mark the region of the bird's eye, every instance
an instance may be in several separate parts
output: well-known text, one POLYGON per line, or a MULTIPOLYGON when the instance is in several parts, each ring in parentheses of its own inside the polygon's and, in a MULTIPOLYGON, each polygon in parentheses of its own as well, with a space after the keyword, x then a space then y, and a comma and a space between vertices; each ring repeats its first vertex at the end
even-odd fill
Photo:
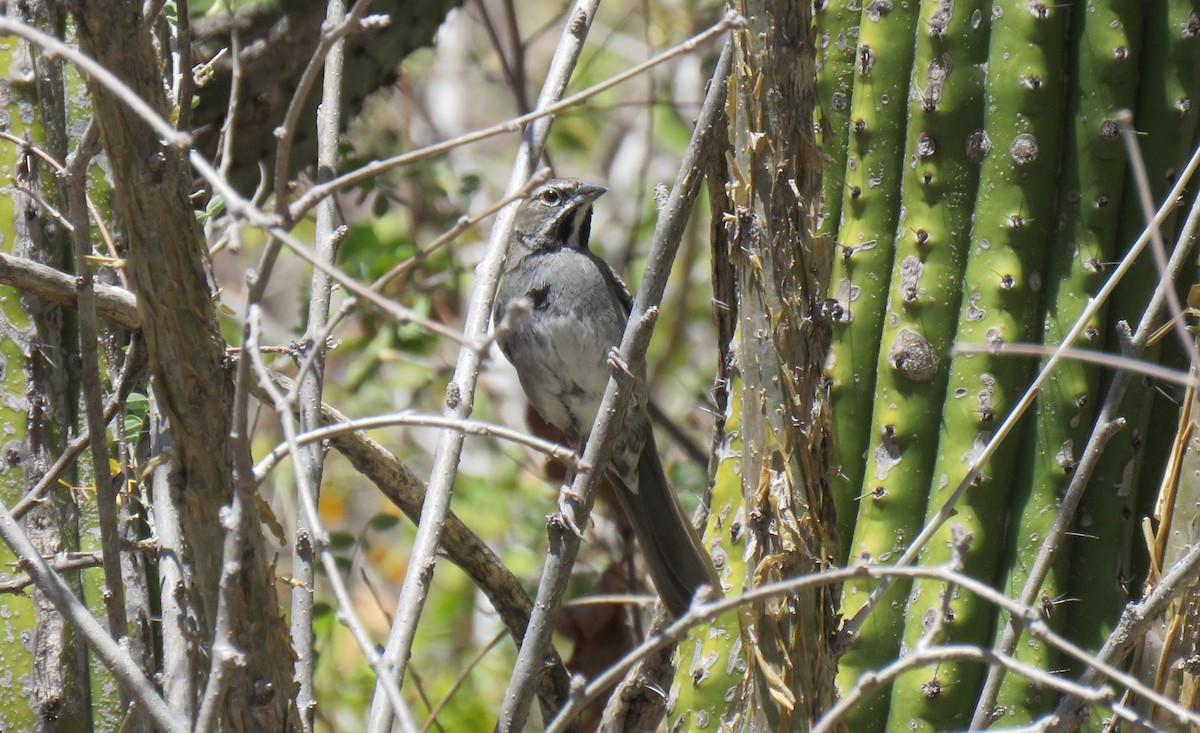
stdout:
POLYGON ((552 206, 559 204, 561 202, 562 198, 559 192, 554 189, 547 189, 540 194, 540 199, 545 203, 552 206))

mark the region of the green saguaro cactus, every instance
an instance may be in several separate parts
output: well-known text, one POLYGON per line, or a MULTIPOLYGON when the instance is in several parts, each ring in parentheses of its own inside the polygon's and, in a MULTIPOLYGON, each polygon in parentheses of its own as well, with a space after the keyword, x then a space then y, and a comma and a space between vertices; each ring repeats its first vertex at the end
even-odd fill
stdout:
MULTIPOLYGON (((891 43, 914 42, 906 119, 888 132, 906 139, 897 219, 890 234, 891 251, 877 253, 862 221, 882 221, 855 197, 855 173, 883 187, 880 177, 860 170, 862 145, 854 138, 860 101, 870 97, 860 67, 873 30, 864 7, 854 71, 845 165, 829 150, 828 179, 844 189, 836 237, 840 249, 828 295, 851 317, 835 324, 835 347, 827 369, 836 430, 835 462, 844 557, 850 562, 890 564, 911 547, 918 530, 936 520, 950 494, 963 490, 953 514, 922 548, 917 563, 933 567, 950 561, 956 538, 971 537, 963 572, 1027 602, 1087 648, 1096 649, 1110 631, 1120 605, 1139 581, 1129 561, 1129 533, 1144 512, 1135 501, 1139 475, 1162 470, 1138 465, 1149 386, 1137 378, 1123 407, 1131 427, 1109 444, 1064 548, 1045 580, 1030 572, 1093 426, 1102 371, 1072 360, 1060 362, 1038 395, 1036 414, 1025 417, 974 477, 972 468, 1033 377, 1037 361, 1000 352, 1003 345, 1038 340, 1048 350, 1059 344, 1144 223, 1133 189, 1123 181, 1126 155, 1116 120, 1120 109, 1136 107, 1135 123, 1146 156, 1153 198, 1159 200, 1194 144, 1200 64, 1200 1, 1179 0, 1142 4, 1118 0, 1085 0, 1065 6, 1034 0, 922 3, 914 35, 888 37, 891 43), (870 257, 892 260, 887 276, 868 277, 870 257), (865 350, 874 350, 871 368, 847 366, 865 350), (861 397, 870 387, 871 420, 866 431, 861 397), (880 337, 872 341, 863 319, 878 319, 880 337), (854 504, 855 524, 847 537, 846 508, 854 504), (1066 583, 1067 562, 1078 582, 1066 583)), ((1010 618, 961 589, 944 598, 943 582, 895 583, 867 614, 860 612, 876 584, 856 579, 845 585, 842 603, 848 649, 839 662, 838 687, 843 692, 921 644, 960 643, 993 648, 1033 667, 1055 672, 1065 664, 1038 641, 1004 626, 1010 618)), ((846 723, 853 731, 949 730, 1026 723, 1049 712, 1055 699, 1016 674, 991 672, 983 689, 985 665, 944 662, 899 676, 889 688, 850 710, 846 723)), ((1157 276, 1148 255, 1117 294, 1110 317, 1100 311, 1075 347, 1117 351, 1116 318, 1136 326, 1157 276)), ((846 18, 827 6, 818 17, 818 38, 835 37, 846 18)), ((835 68, 817 80, 824 99, 841 90, 835 68)))
MULTIPOLYGON (((1113 258, 1126 163, 1116 113, 1132 106, 1139 54, 1142 9, 1135 2, 1088 0, 1077 11, 1071 37, 1071 68, 1076 69, 1067 82, 1067 119, 1069 123, 1060 185, 1058 231, 1050 250, 1043 341, 1048 348, 1061 342, 1103 282, 1106 266, 1113 258)), ((1010 559, 1001 582, 1007 596, 1020 599, 1029 578, 1030 567, 1055 519, 1057 502, 1065 492, 1089 434, 1096 408, 1099 367, 1077 360, 1063 360, 1038 396, 1032 442, 1012 499, 1017 513, 1010 532, 1010 559)), ((1018 675, 1005 675, 997 696, 990 690, 976 719, 1002 720, 1006 724, 1027 723, 1052 707, 1054 693, 1018 675)), ((1036 595, 1030 599, 1058 629, 1066 626, 1066 552, 1061 550, 1036 595)), ((1011 621, 1005 614, 998 624, 994 642, 1018 660, 1045 670, 1057 669, 1059 660, 1051 647, 1035 639, 1007 640, 1006 628, 1011 621)), ((1103 346, 1102 317, 1097 317, 1085 328, 1083 347, 1103 346)), ((1000 681, 1001 669, 989 670, 989 684, 1000 681)))
MULTIPOLYGON (((1096 649, 1111 632, 1121 607, 1139 588, 1131 562, 1130 544, 1142 541, 1136 533, 1140 521, 1134 510, 1140 474, 1162 475, 1162 466, 1144 466, 1143 451, 1155 387, 1136 375, 1130 381, 1118 411, 1127 424, 1107 445, 1079 510, 1077 539, 1072 550, 1068 637, 1086 649, 1096 649)), ((1152 201, 1160 202, 1175 182, 1175 176, 1192 151, 1200 102, 1200 38, 1191 30, 1200 14, 1200 2, 1153 3, 1145 10, 1142 70, 1139 76, 1135 120, 1148 173, 1152 201)), ((1109 351, 1119 352, 1119 340, 1113 324, 1123 320, 1135 329, 1160 276, 1146 255, 1127 275, 1114 295, 1107 332, 1109 351)), ((1121 207, 1118 247, 1127 248, 1145 227, 1133 183, 1128 181, 1121 207)), ((1162 230, 1169 242, 1180 221, 1174 216, 1162 230)), ((1104 715, 1096 714, 1086 730, 1101 731, 1104 715)), ((1156 360, 1159 346, 1154 344, 1143 353, 1142 359, 1156 360)))
MULTIPOLYGON (((25 478, 19 458, 23 454, 26 427, 24 354, 18 339, 7 336, 0 339, 0 442, 5 458, 0 475, 0 499, 9 507, 24 494, 25 478)), ((0 598, 0 675, 13 681, 27 677, 32 665, 30 645, 34 627, 34 616, 30 597, 20 594, 2 594, 0 598)), ((7 132, 18 136, 24 132, 28 121, 20 102, 29 100, 13 88, 20 68, 18 40, 14 37, 0 37, 0 88, 6 90, 4 112, 7 122, 7 132)), ((34 725, 33 713, 19 684, 0 685, 0 728, 8 730, 26 730, 34 725)), ((0 287, 0 321, 6 334, 23 331, 29 327, 29 319, 21 305, 19 293, 14 288, 0 287)), ((18 218, 15 198, 10 195, 0 195, 0 245, 8 253, 17 239, 18 218)), ((6 179, 16 175, 20 148, 3 140, 0 144, 0 172, 6 179)), ((15 567, 15 558, 7 546, 0 546, 0 580, 10 575, 8 568, 15 567)))
MULTIPOLYGON (((1046 278, 1043 264, 1053 222, 1061 126, 1062 78, 1069 7, 1014 0, 992 5, 984 133, 986 153, 982 164, 955 342, 987 346, 1031 340, 1037 334, 1038 308, 1046 278)), ((986 351, 953 357, 935 467, 929 497, 929 519, 968 474, 968 470, 1028 381, 1030 364, 986 351)), ((995 517, 1003 516, 1012 482, 1015 442, 1009 440, 984 467, 979 479, 957 504, 957 514, 929 542, 920 555, 921 564, 934 565, 950 561, 951 532, 960 527, 973 537, 964 565, 965 573, 989 581, 994 578, 1003 553, 1003 534, 995 517)), ((901 675, 893 689, 888 731, 936 731, 963 727, 970 719, 983 673, 977 666, 949 662, 901 675)), ((913 649, 939 614, 944 616, 937 641, 983 644, 990 635, 995 612, 978 598, 962 592, 943 602, 941 583, 916 582, 905 619, 904 644, 913 649)))
MULTIPOLYGON (((921 526, 937 445, 925 432, 940 419, 947 381, 947 361, 958 313, 962 278, 977 182, 983 117, 982 92, 989 25, 982 20, 987 6, 982 0, 953 4, 938 0, 921 3, 909 100, 900 218, 894 239, 894 258, 876 370, 877 378, 865 475, 855 492, 859 495, 858 518, 849 548, 851 561, 886 563, 897 558, 921 526)), ((898 653, 908 583, 895 584, 861 630, 859 641, 840 661, 839 688, 848 690, 863 673, 883 666, 898 653)), ((882 730, 888 699, 882 693, 854 710, 849 722, 855 731, 882 730)), ((873 583, 853 580, 844 587, 843 606, 846 614, 854 614, 870 594, 873 583)))
POLYGON ((882 317, 892 262, 892 242, 898 217, 910 72, 914 50, 912 39, 917 23, 917 4, 872 0, 863 7, 859 30, 859 41, 855 56, 840 226, 836 230, 837 249, 828 294, 840 304, 840 313, 835 322, 828 371, 831 382, 830 397, 834 418, 833 490, 840 536, 850 537, 857 508, 856 493, 862 478, 882 317))

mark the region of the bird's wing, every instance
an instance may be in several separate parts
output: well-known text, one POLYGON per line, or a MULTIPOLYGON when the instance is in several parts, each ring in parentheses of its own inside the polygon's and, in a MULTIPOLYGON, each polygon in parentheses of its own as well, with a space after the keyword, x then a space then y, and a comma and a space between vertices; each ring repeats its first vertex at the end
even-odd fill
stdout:
POLYGON ((632 309, 633 299, 630 289, 607 262, 589 250, 585 253, 596 265, 606 284, 610 294, 620 309, 624 317, 627 319, 632 309))

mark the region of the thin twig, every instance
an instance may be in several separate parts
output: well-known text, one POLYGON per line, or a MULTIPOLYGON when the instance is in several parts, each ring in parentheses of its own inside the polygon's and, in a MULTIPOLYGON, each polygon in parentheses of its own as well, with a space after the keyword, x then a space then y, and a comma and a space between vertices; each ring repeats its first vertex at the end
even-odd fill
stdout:
POLYGON ((192 38, 188 0, 177 0, 176 5, 177 10, 176 21, 174 25, 176 48, 172 49, 172 57, 176 65, 175 71, 176 82, 173 86, 176 107, 179 111, 178 129, 190 129, 192 125, 193 109, 192 104, 196 88, 195 78, 192 69, 192 38))
POLYGON ((523 50, 518 36, 513 45, 513 62, 510 62, 489 11, 487 7, 487 3, 482 0, 477 0, 476 5, 482 18, 482 24, 486 32, 500 62, 503 75, 516 100, 519 113, 524 114, 529 111, 527 98, 524 88, 524 75, 518 76, 514 66, 518 60, 523 60, 523 50))
POLYGON ((200 664, 194 629, 198 626, 194 607, 188 600, 196 597, 192 584, 192 575, 185 567, 186 542, 182 524, 180 504, 186 500, 169 456, 174 449, 173 437, 159 397, 151 387, 148 396, 148 420, 151 458, 142 473, 148 474, 152 499, 150 516, 157 541, 157 566, 160 589, 162 663, 161 676, 163 692, 172 708, 189 720, 195 720, 196 689, 199 682, 193 672, 200 664))
MULTIPOLYGON (((60 553, 61 556, 43 557, 54 571, 61 573, 68 571, 98 567, 102 562, 102 553, 60 553)), ((19 593, 35 583, 29 575, 23 575, 0 582, 0 594, 10 594, 19 593)))
MULTIPOLYGON (((919 651, 929 648, 934 645, 949 619, 953 617, 953 601, 957 596, 958 592, 957 585, 951 581, 947 581, 940 595, 941 605, 938 612, 935 616, 915 645, 915 650, 919 651)), ((969 550, 973 537, 970 533, 960 527, 953 527, 952 532, 951 548, 952 558, 947 567, 956 572, 962 572, 964 561, 964 557, 969 550)))
POLYGON ((1100 365, 1115 370, 1127 371, 1149 377, 1156 380, 1185 387, 1199 386, 1194 375, 1154 363, 1141 361, 1133 357, 1080 348, 1068 347, 1064 348, 1033 343, 1004 343, 994 346, 983 344, 963 344, 954 346, 951 351, 951 355, 981 353, 1044 357, 1057 352, 1067 359, 1100 365))
MULTIPOLYGON (((245 459, 235 459, 233 495, 230 505, 221 513, 221 520, 225 533, 222 552, 222 561, 218 587, 218 602, 210 653, 211 658, 208 679, 200 705, 193 733, 206 733, 216 729, 219 719, 219 708, 229 683, 229 674, 232 668, 246 665, 245 653, 233 644, 234 615, 233 608, 237 594, 237 580, 243 569, 240 559, 252 516, 251 505, 253 486, 247 488, 243 469, 238 466, 245 459)), ((245 430, 245 420, 238 420, 236 411, 230 441, 236 446, 242 443, 247 450, 248 434, 245 430)), ((256 325, 258 304, 252 300, 247 318, 248 343, 257 337, 256 325)), ((244 452, 235 448, 235 455, 244 452)))
MULTIPOLYGON (((528 447, 560 461, 577 470, 583 470, 575 451, 567 447, 523 432, 481 421, 402 412, 394 414, 368 417, 311 429, 296 436, 296 445, 303 446, 318 443, 331 437, 357 431, 399 426, 419 426, 461 431, 466 434, 497 438, 528 447)), ((290 444, 283 442, 262 458, 255 468, 256 479, 260 484, 266 477, 291 451, 290 444)))
POLYGON ((221 144, 219 158, 221 177, 227 180, 234 161, 237 115, 240 109, 240 94, 244 75, 241 60, 241 49, 240 34, 237 23, 233 19, 233 10, 228 1, 224 2, 225 10, 230 16, 230 42, 231 64, 230 91, 220 137, 221 144))
MULTIPOLYGON (((240 96, 244 76, 240 35, 230 0, 222 0, 223 10, 230 18, 230 86, 229 97, 219 139, 218 155, 219 171, 222 180, 228 180, 234 163, 237 126, 237 117, 240 110, 240 96)), ((235 253, 241 250, 241 232, 240 223, 236 218, 231 216, 226 224, 224 233, 212 247, 209 253, 210 258, 227 246, 235 253)), ((206 230, 215 223, 210 220, 205 223, 206 230)), ((266 185, 265 175, 261 186, 266 185)))
POLYGON ((117 493, 109 463, 108 443, 97 346, 98 342, 93 275, 88 259, 91 254, 90 227, 86 200, 87 168, 98 150, 99 128, 94 118, 78 141, 75 151, 69 156, 65 173, 65 186, 68 198, 68 211, 73 224, 72 240, 74 247, 76 278, 75 290, 78 307, 78 335, 82 394, 88 431, 92 473, 95 484, 105 583, 107 590, 103 597, 110 632, 115 640, 122 640, 128 636, 124 585, 121 570, 121 548, 117 493))
POLYGON ((501 640, 506 636, 506 632, 500 632, 495 635, 490 642, 483 647, 469 660, 461 666, 461 671, 444 695, 431 707, 426 721, 418 733, 427 733, 437 722, 437 717, 463 685, 472 671, 480 664, 485 656, 498 645, 501 640))
MULTIPOLYGON (((313 527, 306 512, 298 512, 296 522, 292 567, 291 630, 297 685, 296 705, 299 710, 302 730, 312 732, 317 706, 313 678, 315 662, 313 621, 315 568, 313 562, 313 527)), ((313 337, 323 331, 329 316, 332 280, 323 270, 314 267, 311 279, 305 340, 309 352, 297 378, 300 430, 306 433, 320 426, 327 345, 324 338, 313 337)), ((324 62, 322 98, 317 117, 317 179, 332 177, 337 168, 345 52, 344 37, 338 37, 326 44, 325 38, 335 35, 326 29, 305 73, 324 62)), ((336 199, 330 196, 317 206, 315 227, 316 257, 332 268, 342 236, 338 232, 336 199)), ((309 488, 314 506, 318 503, 323 474, 324 452, 320 444, 314 444, 312 448, 295 455, 297 473, 304 476, 297 484, 309 488)), ((324 28, 335 29, 352 26, 365 11, 368 3, 358 0, 350 17, 346 16, 345 0, 329 0, 324 28)), ((276 193, 279 211, 285 210, 287 198, 278 176, 287 174, 286 156, 291 144, 291 134, 285 126, 286 137, 281 138, 278 156, 284 159, 283 168, 276 171, 276 193)), ((290 101, 289 116, 304 101, 307 90, 302 86, 290 101)), ((282 419, 291 423, 290 393, 286 397, 290 404, 281 408, 282 419)))
POLYGON ((1200 371, 1200 356, 1193 347, 1193 340, 1182 318, 1183 309, 1174 286, 1174 278, 1169 275, 1167 257, 1161 227, 1154 215, 1155 209, 1151 196, 1151 190, 1144 160, 1138 145, 1137 134, 1133 126, 1133 116, 1129 110, 1119 110, 1116 116, 1127 152, 1141 209, 1151 236, 1151 249, 1160 281, 1159 286, 1165 295, 1169 316, 1184 354, 1188 356, 1192 371, 1200 371))
POLYGON ((516 11, 513 0, 505 0, 504 6, 506 25, 512 50, 512 58, 511 63, 513 74, 513 84, 519 110, 522 114, 529 111, 527 84, 527 77, 525 65, 525 47, 520 30, 516 11))
MULTIPOLYGON (((321 32, 317 47, 311 56, 297 84, 296 90, 292 95, 282 123, 276 132, 279 142, 276 153, 274 178, 276 198, 276 214, 281 218, 286 218, 288 206, 287 187, 292 146, 301 115, 313 85, 325 66, 332 48, 351 33, 363 28, 363 17, 371 3, 367 0, 356 0, 349 14, 344 14, 344 5, 340 6, 342 12, 336 20, 328 11, 321 32)), ((386 23, 387 17, 382 15, 382 20, 386 23)))

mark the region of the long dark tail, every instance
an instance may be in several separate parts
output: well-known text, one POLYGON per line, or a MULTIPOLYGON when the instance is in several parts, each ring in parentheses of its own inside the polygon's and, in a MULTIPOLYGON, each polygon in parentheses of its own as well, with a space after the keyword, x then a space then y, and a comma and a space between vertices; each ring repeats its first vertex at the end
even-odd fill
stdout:
POLYGON ((637 487, 617 486, 617 492, 627 513, 656 589, 668 610, 677 618, 687 611, 697 588, 702 585, 708 585, 720 590, 711 560, 667 481, 651 432, 647 430, 637 467, 637 487))

